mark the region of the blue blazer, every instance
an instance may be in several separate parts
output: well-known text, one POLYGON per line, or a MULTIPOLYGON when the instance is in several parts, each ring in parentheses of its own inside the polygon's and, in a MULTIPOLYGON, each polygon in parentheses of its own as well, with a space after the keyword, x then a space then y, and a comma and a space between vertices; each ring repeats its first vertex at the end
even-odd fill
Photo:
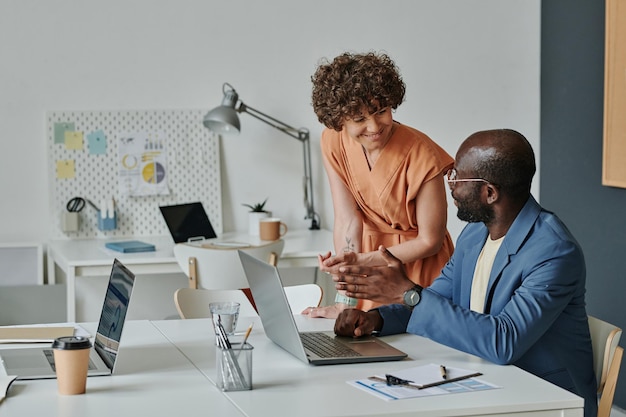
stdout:
POLYGON ((593 366, 592 348, 585 306, 585 264, 581 248, 563 223, 553 214, 541 208, 532 195, 509 229, 495 258, 488 285, 484 314, 474 312, 469 309, 472 279, 477 260, 489 232, 483 223, 469 223, 458 237, 454 253, 434 283, 422 292, 422 299, 412 312, 400 305, 383 306, 378 309, 384 321, 381 334, 408 332, 426 337, 440 343, 499 364, 513 364, 584 398, 585 402, 585 417, 595 417, 597 413, 596 381, 593 366))

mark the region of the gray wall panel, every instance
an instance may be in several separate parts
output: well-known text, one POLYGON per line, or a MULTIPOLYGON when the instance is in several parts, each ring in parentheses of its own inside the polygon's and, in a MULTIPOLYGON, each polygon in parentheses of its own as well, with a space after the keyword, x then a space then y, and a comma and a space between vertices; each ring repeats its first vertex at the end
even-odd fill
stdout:
MULTIPOLYGON (((542 205, 558 214, 566 223, 583 247, 587 265, 587 295, 588 313, 626 328, 626 189, 607 187, 601 185, 602 166, 605 8, 603 0, 544 0, 542 4, 541 73, 541 165, 540 193, 542 205)), ((618 382, 614 403, 622 408, 626 408, 626 365, 623 364, 618 382)), ((620 345, 626 345, 624 336, 620 345)))

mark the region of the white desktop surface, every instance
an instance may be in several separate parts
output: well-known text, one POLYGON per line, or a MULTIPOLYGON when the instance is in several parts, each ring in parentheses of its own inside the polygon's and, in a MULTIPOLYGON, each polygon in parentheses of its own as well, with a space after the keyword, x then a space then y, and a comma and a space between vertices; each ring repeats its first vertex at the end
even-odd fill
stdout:
MULTIPOLYGON (((188 361, 182 353, 173 345, 148 321, 128 321, 124 330, 119 358, 119 372, 110 376, 88 377, 85 395, 59 395, 55 379, 23 381, 15 381, 9 389, 7 397, 0 403, 0 417, 36 416, 49 417, 78 417, 151 416, 178 417, 182 415, 186 417, 227 416, 242 416, 238 409, 188 361)), ((95 334, 96 323, 81 325, 91 333, 95 334)), ((16 345, 0 345, 1 349, 16 345)))
MULTIPOLYGON (((314 366, 303 363, 267 339, 258 318, 243 318, 238 325, 238 332, 244 331, 250 322, 255 322, 248 342, 254 346, 253 361, 253 390, 223 393, 248 417, 288 415, 293 416, 466 416, 503 415, 546 416, 583 416, 583 399, 514 366, 499 366, 417 336, 407 334, 384 337, 388 342, 409 354, 407 361, 345 365, 314 366), (383 400, 347 384, 347 380, 362 379, 375 374, 382 374, 429 363, 440 364, 483 372, 482 379, 501 387, 493 390, 389 401, 383 400)), ((213 383, 216 377, 214 338, 210 320, 206 319, 156 321, 152 323, 213 383)), ((334 320, 316 319, 295 315, 300 330, 331 330, 334 320)))
MULTIPOLYGON (((56 267, 64 272, 67 286, 67 322, 76 322, 76 277, 109 276, 113 259, 117 258, 127 266, 135 275, 146 274, 169 274, 182 273, 173 253, 174 242, 170 236, 142 236, 140 237, 125 237, 82 239, 71 239, 53 240, 48 243, 48 282, 53 285, 56 281, 56 267), (155 252, 121 253, 105 248, 105 242, 112 241, 130 240, 132 239, 154 244, 156 248, 155 252)), ((279 261, 279 267, 317 267, 317 254, 333 250, 332 232, 328 230, 308 230, 290 230, 284 235, 285 246, 279 261)), ((222 235, 214 241, 236 241, 257 245, 262 242, 259 238, 240 232, 229 232, 222 235)))

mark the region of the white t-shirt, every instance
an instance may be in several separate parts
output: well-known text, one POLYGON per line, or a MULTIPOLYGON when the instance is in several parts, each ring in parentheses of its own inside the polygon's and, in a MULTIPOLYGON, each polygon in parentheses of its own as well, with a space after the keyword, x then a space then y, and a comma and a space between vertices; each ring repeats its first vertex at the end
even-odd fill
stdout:
POLYGON ((494 260, 504 238, 504 236, 496 240, 493 240, 488 237, 478 259, 474 273, 471 290, 470 309, 477 312, 482 313, 484 312, 485 299, 490 275, 494 260))

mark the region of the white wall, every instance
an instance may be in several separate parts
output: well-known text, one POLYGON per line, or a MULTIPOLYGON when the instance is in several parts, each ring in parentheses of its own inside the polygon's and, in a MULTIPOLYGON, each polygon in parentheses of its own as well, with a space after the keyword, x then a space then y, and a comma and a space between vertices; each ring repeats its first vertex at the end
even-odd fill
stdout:
MULTIPOLYGON (((332 228, 332 206, 318 147, 321 128, 310 106, 310 77, 321 57, 333 57, 343 51, 385 50, 398 63, 407 85, 407 100, 396 113, 397 120, 423 130, 454 155, 458 144, 474 130, 507 126, 522 131, 539 151, 539 66, 540 0, 341 0, 296 1, 292 0, 241 1, 197 0, 110 0, 103 2, 80 0, 0 0, 0 142, 3 146, 0 155, 0 241, 46 241, 51 219, 48 192, 45 116, 46 110, 209 109, 221 103, 223 81, 231 82, 245 103, 297 127, 309 127, 312 136, 315 203, 324 227, 332 228)), ((307 228, 302 203, 301 179, 303 171, 300 143, 248 116, 242 114, 242 134, 222 140, 222 174, 224 230, 247 229, 247 212, 241 204, 269 198, 268 207, 292 228, 307 228)), ((451 204, 450 228, 454 237, 461 228, 451 204)))

